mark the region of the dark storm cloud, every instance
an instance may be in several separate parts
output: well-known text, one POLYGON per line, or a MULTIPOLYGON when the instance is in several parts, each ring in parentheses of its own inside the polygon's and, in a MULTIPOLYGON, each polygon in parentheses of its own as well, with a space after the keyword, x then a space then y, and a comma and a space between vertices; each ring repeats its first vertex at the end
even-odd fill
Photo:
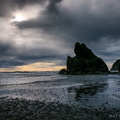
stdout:
MULTIPOLYGON (((115 38, 115 39, 120 37, 120 24, 119 26, 120 16, 119 12, 120 10, 120 6, 117 4, 120 4, 118 0, 106 0, 96 3, 94 7, 92 3, 91 4, 92 0, 89 1, 85 0, 83 0, 85 1, 80 3, 83 4, 79 7, 76 7, 76 9, 74 5, 73 9, 71 5, 71 12, 70 9, 67 9, 61 5, 63 1, 61 0, 49 0, 49 3, 44 12, 40 14, 40 17, 26 21, 17 23, 16 25, 21 29, 35 28, 40 29, 41 29, 48 34, 60 35, 64 35, 68 37, 69 40, 69 42, 71 38, 71 42, 80 41, 97 41, 101 39, 102 37, 106 37, 115 38)), ((77 0, 78 3, 75 4, 79 4, 79 1, 77 0)), ((65 40, 64 36, 62 39, 65 40)))
POLYGON ((8 68, 12 66, 21 65, 22 63, 18 61, 14 60, 16 59, 15 54, 16 56, 16 50, 14 44, 9 42, 0 41, 0 68, 8 68))
MULTIPOLYGON (((39 15, 35 18, 29 19, 26 21, 17 22, 13 24, 20 30, 27 31, 29 30, 32 31, 31 37, 33 37, 33 42, 37 34, 42 34, 42 32, 44 36, 52 36, 47 42, 51 41, 55 44, 50 48, 40 46, 39 48, 33 45, 34 49, 24 45, 24 47, 19 46, 19 47, 11 43, 6 43, 0 42, 0 66, 7 67, 11 66, 24 65, 36 62, 52 60, 66 60, 67 54, 63 51, 69 46, 68 44, 72 45, 71 49, 73 49, 75 42, 79 41, 80 42, 85 42, 89 48, 91 48, 95 54, 101 57, 103 56, 105 60, 110 59, 108 60, 114 61, 115 56, 119 56, 119 49, 112 51, 106 49, 111 46, 110 45, 119 40, 120 36, 120 27, 119 23, 120 19, 120 4, 119 0, 76 0, 72 1, 68 0, 0 0, 0 16, 3 17, 10 16, 12 11, 24 8, 27 5, 36 5, 40 4, 44 8, 42 12, 40 11, 39 15), (56 46, 56 41, 61 42, 59 43, 64 43, 65 47, 60 46, 56 49, 53 48, 56 46), (110 38, 113 42, 109 42, 110 38), (103 40, 101 39, 106 38, 103 40)), ((44 44, 49 44, 48 42, 44 44)), ((45 40, 43 36, 44 42, 45 40)), ((29 39, 29 37, 26 38, 29 39)))
MULTIPOLYGON (((54 4, 49 2, 48 6, 46 6, 46 8, 42 13, 41 12, 37 18, 22 22, 20 22, 16 24, 19 29, 23 30, 32 29, 30 30, 38 29, 43 30, 45 35, 58 36, 61 38, 59 39, 54 39, 54 37, 53 36, 53 41, 60 41, 64 42, 65 46, 70 48, 73 49, 75 42, 79 41, 81 43, 85 43, 96 55, 100 57, 108 63, 113 62, 118 59, 119 59, 120 54, 120 49, 112 51, 110 49, 108 50, 106 49, 110 48, 112 49, 111 45, 113 45, 120 40, 120 12, 119 14, 120 8, 120 1, 118 0, 100 0, 102 1, 96 0, 80 0, 82 1, 77 0, 69 2, 70 1, 68 1, 65 6, 63 2, 68 0, 63 0, 63 1, 55 2, 54 4)), ((120 45, 120 44, 117 44, 113 47, 116 47, 120 45)))
MULTIPOLYGON (((14 44, 10 42, 6 42, 0 41, 0 68, 12 68, 14 66, 20 66, 30 64, 36 62, 49 62, 55 60, 62 60, 66 58, 66 55, 62 55, 58 54, 59 52, 53 49, 52 48, 48 50, 48 49, 45 50, 44 48, 40 48, 32 49, 24 45, 24 47, 22 47, 22 48, 14 44), (22 52, 21 50, 22 49, 22 52)), ((57 66, 57 63, 56 64, 57 66)))
POLYGON ((47 8, 47 11, 58 13, 59 11, 56 5, 58 4, 56 3, 59 3, 63 0, 49 0, 49 4, 47 8))
POLYGON ((12 16, 12 12, 17 10, 20 9, 21 9, 27 5, 33 5, 38 4, 42 5, 47 1, 45 0, 0 0, 0 17, 8 17, 12 16))
POLYGON ((28 5, 33 4, 31 5, 36 4, 42 4, 47 0, 11 0, 13 4, 15 4, 20 7, 25 7, 23 6, 28 5))
POLYGON ((2 57, 10 54, 9 53, 9 52, 14 49, 14 45, 12 43, 8 42, 0 41, 0 57, 2 57))

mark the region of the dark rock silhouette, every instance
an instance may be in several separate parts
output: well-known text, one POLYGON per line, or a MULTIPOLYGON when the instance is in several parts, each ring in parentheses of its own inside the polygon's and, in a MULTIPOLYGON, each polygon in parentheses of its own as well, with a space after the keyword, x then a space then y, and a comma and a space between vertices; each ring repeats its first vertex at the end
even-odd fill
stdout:
POLYGON ((118 59, 112 66, 111 71, 118 71, 116 72, 120 71, 120 59, 118 59))
POLYGON ((74 58, 73 58, 69 56, 67 58, 67 70, 63 69, 58 73, 61 74, 71 74, 75 75, 79 74, 77 75, 84 74, 96 74, 108 72, 108 68, 104 61, 100 58, 95 55, 89 48, 87 48, 85 44, 81 44, 77 42, 75 45, 74 51, 76 55, 74 58))
POLYGON ((61 69, 59 72, 59 74, 67 74, 67 70, 65 69, 61 69))

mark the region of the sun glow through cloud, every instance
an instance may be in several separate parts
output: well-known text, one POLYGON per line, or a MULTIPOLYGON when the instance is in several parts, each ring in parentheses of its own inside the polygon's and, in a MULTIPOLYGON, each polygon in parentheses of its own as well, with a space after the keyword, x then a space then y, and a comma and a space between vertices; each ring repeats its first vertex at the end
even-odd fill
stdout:
POLYGON ((26 19, 23 15, 19 14, 16 14, 14 18, 14 21, 18 21, 19 22, 27 20, 26 19))
POLYGON ((39 15, 40 11, 42 11, 42 8, 38 5, 34 5, 36 6, 27 6, 21 9, 17 9, 19 10, 13 12, 12 15, 13 15, 12 22, 18 22, 25 21, 30 19, 34 19, 35 18, 39 15))

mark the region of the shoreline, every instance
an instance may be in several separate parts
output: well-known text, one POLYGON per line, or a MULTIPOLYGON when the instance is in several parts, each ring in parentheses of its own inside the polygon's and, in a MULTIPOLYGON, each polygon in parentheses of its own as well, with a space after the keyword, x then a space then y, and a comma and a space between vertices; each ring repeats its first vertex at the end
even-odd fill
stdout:
MULTIPOLYGON (((63 73, 65 72, 61 72, 62 70, 58 72, 58 74, 63 75, 120 75, 120 72, 109 72, 111 71, 107 72, 103 73, 104 72, 92 73, 82 73, 76 72, 75 74, 71 74, 67 72, 63 73)), ((66 69, 66 71, 67 71, 67 70, 66 69)))
POLYGON ((3 97, 5 98, 0 98, 0 120, 89 120, 115 120, 120 119, 120 109, 115 108, 111 109, 108 110, 104 105, 100 108, 96 109, 94 107, 90 106, 90 108, 81 107, 77 107, 73 105, 69 106, 71 105, 64 104, 57 102, 41 102, 38 100, 29 100, 21 98, 9 98, 3 97))

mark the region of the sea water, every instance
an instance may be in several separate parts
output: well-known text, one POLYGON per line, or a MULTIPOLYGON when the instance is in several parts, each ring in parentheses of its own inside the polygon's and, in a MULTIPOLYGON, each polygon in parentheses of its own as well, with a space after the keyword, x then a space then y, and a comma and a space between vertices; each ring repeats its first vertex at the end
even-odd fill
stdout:
POLYGON ((27 99, 38 100, 44 102, 59 102, 65 104, 73 105, 78 106, 84 106, 88 107, 92 106, 96 107, 104 105, 108 107, 109 108, 120 108, 119 104, 120 102, 120 75, 59 75, 58 72, 1 72, 0 75, 0 98, 4 97, 11 98, 17 98, 15 97, 27 99), (86 93, 86 88, 88 88, 92 86, 104 86, 99 89, 96 89, 96 91, 94 94, 88 93, 86 93))

